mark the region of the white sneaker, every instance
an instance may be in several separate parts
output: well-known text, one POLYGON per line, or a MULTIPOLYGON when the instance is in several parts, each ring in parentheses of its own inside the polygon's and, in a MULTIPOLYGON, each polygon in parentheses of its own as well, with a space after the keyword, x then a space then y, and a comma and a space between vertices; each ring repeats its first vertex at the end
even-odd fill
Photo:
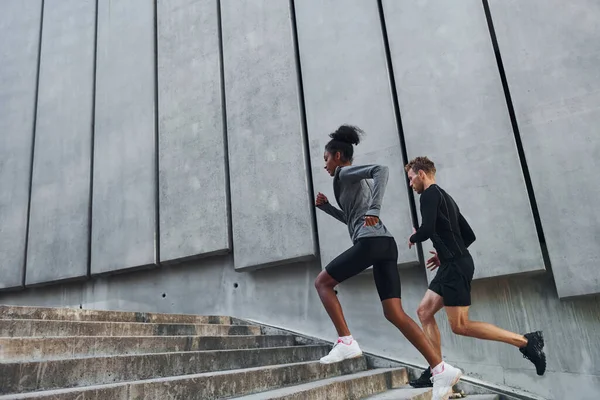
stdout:
POLYGON ((444 371, 438 374, 433 375, 432 379, 433 385, 433 393, 432 400, 448 400, 450 395, 452 394, 452 388, 460 379, 462 375, 462 371, 446 363, 444 366, 444 371))
POLYGON ((340 338, 334 346, 328 355, 321 358, 320 361, 323 364, 329 364, 343 361, 344 360, 358 357, 362 356, 362 352, 357 342, 354 340, 348 345, 342 342, 340 338))

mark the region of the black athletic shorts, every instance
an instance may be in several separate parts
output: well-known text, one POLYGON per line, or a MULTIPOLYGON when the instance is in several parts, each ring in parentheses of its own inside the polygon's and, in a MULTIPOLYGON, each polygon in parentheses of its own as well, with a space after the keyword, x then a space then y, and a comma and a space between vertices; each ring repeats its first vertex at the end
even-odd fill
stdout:
POLYGON ((429 289, 438 294, 443 298, 444 306, 471 306, 471 283, 474 272, 474 263, 471 255, 469 254, 442 263, 434 279, 430 282, 429 289))
POLYGON ((337 257, 327 265, 326 270, 329 275, 338 282, 342 282, 358 274, 369 267, 373 265, 373 274, 378 293, 381 301, 392 298, 401 298, 401 292, 400 279, 397 265, 398 253, 396 241, 391 237, 380 236, 378 237, 368 237, 359 239, 356 244, 337 257))

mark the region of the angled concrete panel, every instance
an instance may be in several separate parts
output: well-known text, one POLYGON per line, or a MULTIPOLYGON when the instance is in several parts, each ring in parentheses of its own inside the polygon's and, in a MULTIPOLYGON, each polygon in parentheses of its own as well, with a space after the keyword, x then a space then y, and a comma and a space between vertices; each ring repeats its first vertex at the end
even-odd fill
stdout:
POLYGON ((98 10, 97 66, 93 188, 91 272, 95 274, 151 265, 155 262, 156 195, 155 112, 155 54, 154 3, 143 0, 99 0, 98 10))
MULTIPOLYGON (((425 154, 436 162, 438 183, 452 195, 476 233, 477 239, 471 250, 476 263, 476 279, 545 270, 544 264, 521 168, 509 116, 482 3, 478 0, 468 0, 452 3, 441 0, 406 2, 384 0, 384 9, 407 149, 409 158, 425 154)), ((426 256, 431 248, 429 240, 424 247, 426 256)), ((428 272, 429 279, 436 275, 428 272)))
POLYGON ((309 178, 301 122, 299 98, 289 2, 277 0, 222 1, 222 16, 226 101, 234 254, 236 269, 253 268, 312 258, 316 252, 312 212, 313 202, 309 189, 309 178))
POLYGON ((22 285, 27 229, 27 216, 30 191, 31 151, 32 151, 40 33, 42 9, 42 1, 7 0, 0 2, 0 185, 0 250, 2 256, 0 262, 0 289, 18 287, 22 285))
POLYGON ((88 267, 90 174, 93 104, 96 0, 45 0, 44 5, 44 18, 40 64, 36 133, 33 170, 26 281, 27 285, 86 276, 88 267))
MULTIPOLYGON (((303 0, 295 2, 299 44, 313 179, 315 191, 325 193, 332 204, 336 205, 332 187, 332 179, 324 169, 323 153, 325 144, 331 139, 327 136, 343 123, 355 124, 367 133, 355 150, 355 164, 382 164, 390 167, 390 176, 383 203, 381 219, 396 237, 399 250, 399 265, 410 266, 419 263, 416 249, 409 250, 405 238, 411 230, 412 223, 404 174, 399 133, 397 129, 386 62, 386 57, 377 2, 325 0, 303 0)), ((319 210, 317 216, 322 267, 352 245, 346 226, 319 210)))
POLYGON ((159 161, 160 255, 163 262, 226 251, 230 249, 225 146, 223 126, 223 112, 221 98, 220 59, 217 0, 183 1, 159 0, 158 5, 158 73, 159 95, 159 161))
POLYGON ((541 1, 490 1, 490 7, 530 173, 559 296, 568 297, 600 293, 600 275, 598 271, 600 240, 598 205, 600 197, 600 179, 597 172, 600 166, 600 143, 598 128, 600 120, 600 6, 596 1, 582 0, 563 2, 557 0, 541 1))

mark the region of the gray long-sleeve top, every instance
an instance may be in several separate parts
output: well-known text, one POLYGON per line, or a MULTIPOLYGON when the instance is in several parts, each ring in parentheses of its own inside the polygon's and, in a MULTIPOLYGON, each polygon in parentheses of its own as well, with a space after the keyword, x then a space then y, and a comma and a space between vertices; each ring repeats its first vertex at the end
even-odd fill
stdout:
POLYGON ((354 244, 359 238, 381 236, 393 237, 381 221, 373 226, 364 226, 365 216, 374 216, 379 217, 389 173, 388 167, 379 165, 366 165, 362 166, 352 166, 338 167, 334 173, 333 187, 336 200, 341 210, 332 205, 329 202, 317 207, 347 225, 350 236, 354 244), (373 187, 365 180, 373 178, 373 187))

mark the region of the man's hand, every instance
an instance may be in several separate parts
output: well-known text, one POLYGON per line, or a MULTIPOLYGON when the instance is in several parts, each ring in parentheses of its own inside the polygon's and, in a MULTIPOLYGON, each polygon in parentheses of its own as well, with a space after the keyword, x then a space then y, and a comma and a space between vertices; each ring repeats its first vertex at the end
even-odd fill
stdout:
POLYGON ((427 260, 426 266, 429 271, 433 271, 439 267, 441 263, 440 262, 437 252, 433 251, 429 252, 434 255, 433 256, 427 260))
POLYGON ((329 202, 326 196, 320 192, 317 195, 315 204, 317 205, 315 206, 320 206, 329 202))
POLYGON ((367 226, 372 226, 376 225, 379 221, 379 218, 375 216, 365 216, 365 221, 364 225, 367 226))
POLYGON ((409 236, 408 241, 408 245, 409 249, 413 247, 412 246, 416 245, 415 244, 411 242, 410 238, 416 233, 416 230, 413 226, 413 231, 411 235, 409 236))

